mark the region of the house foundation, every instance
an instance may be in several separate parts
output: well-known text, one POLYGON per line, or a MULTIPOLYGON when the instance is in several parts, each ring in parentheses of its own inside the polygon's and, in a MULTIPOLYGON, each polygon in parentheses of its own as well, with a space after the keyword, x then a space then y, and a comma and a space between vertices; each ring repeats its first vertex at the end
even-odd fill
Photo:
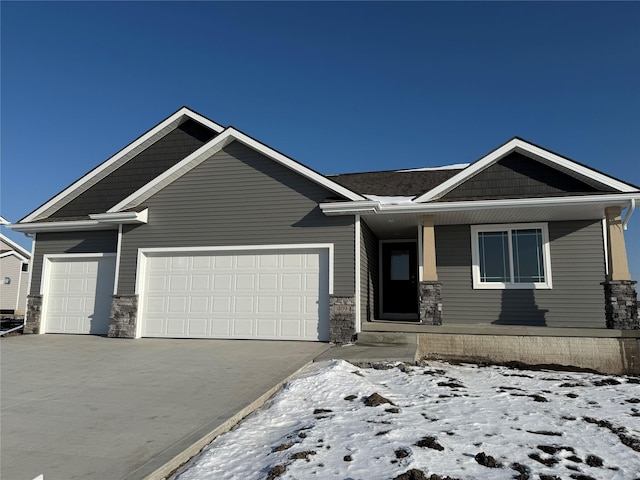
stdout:
POLYGON ((117 338, 135 338, 136 332, 136 323, 138 304, 138 295, 113 295, 112 300, 108 337, 117 338))
POLYGON ((438 281, 421 281, 419 284, 419 315, 420 323, 427 325, 442 325, 442 298, 441 291, 442 283, 438 281))
POLYGON ((329 330, 331 343, 340 344, 345 344, 353 341, 356 333, 355 328, 355 298, 351 296, 342 296, 330 295, 329 304, 329 314, 330 320, 329 330))
POLYGON ((27 310, 25 318, 25 322, 23 330, 23 334, 36 334, 40 333, 42 307, 43 299, 42 295, 27 295, 27 310))
POLYGON ((631 329, 640 329, 640 321, 638 316, 637 293, 635 287, 637 281, 627 280, 611 280, 603 282, 605 298, 605 310, 606 324, 607 328, 624 330, 631 329))

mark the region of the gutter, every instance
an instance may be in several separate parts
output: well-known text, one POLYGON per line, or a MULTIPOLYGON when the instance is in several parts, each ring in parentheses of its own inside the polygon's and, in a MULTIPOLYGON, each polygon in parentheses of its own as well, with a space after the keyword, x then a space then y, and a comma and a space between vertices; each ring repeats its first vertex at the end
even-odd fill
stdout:
POLYGON ((118 224, 144 224, 148 222, 148 208, 138 212, 119 212, 96 214, 89 215, 90 220, 63 221, 25 223, 10 224, 6 227, 14 231, 25 233, 44 232, 77 231, 86 230, 114 230, 118 224))
MULTIPOLYGON (((448 202, 438 202, 420 203, 416 202, 400 204, 385 204, 375 201, 366 201, 323 203, 319 205, 325 215, 376 214, 415 213, 429 213, 463 211, 502 209, 520 207, 538 207, 561 206, 592 204, 605 204, 616 205, 631 200, 633 208, 636 200, 640 200, 640 195, 634 192, 635 196, 632 197, 628 194, 601 195, 587 196, 553 197, 517 199, 484 200, 474 201, 448 202)), ((629 213, 624 221, 628 221, 629 213)))
POLYGON ((635 200, 637 199, 633 198, 632 198, 630 202, 630 205, 628 209, 624 219, 622 223, 623 229, 623 230, 627 231, 627 225, 635 209, 636 204, 635 200))

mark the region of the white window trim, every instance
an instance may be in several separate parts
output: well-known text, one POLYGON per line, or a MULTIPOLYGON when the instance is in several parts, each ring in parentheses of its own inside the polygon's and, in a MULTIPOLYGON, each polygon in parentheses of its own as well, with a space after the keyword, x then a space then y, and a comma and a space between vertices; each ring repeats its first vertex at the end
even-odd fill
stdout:
MULTIPOLYGON (((473 289, 552 289, 552 277, 548 227, 548 223, 516 223, 512 224, 498 224, 476 225, 471 225, 472 269, 473 289), (520 230, 523 229, 541 229, 543 240, 543 259, 545 271, 545 282, 525 283, 501 282, 485 282, 481 281, 480 268, 480 257, 479 250, 478 233, 483 232, 505 231, 520 230)), ((511 243, 511 234, 509 234, 509 255, 511 278, 513 278, 513 259, 511 243)))

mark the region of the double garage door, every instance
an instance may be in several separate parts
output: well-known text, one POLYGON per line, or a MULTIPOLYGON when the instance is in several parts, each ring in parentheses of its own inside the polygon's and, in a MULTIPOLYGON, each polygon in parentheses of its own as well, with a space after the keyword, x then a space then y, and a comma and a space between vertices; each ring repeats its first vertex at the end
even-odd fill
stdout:
MULTIPOLYGON (((138 323, 140 335, 144 337, 200 338, 277 339, 329 341, 329 257, 327 248, 279 248, 270 250, 164 252, 145 252, 141 257, 138 323)), ((45 281, 44 331, 50 333, 107 334, 115 269, 115 255, 97 256, 66 255, 47 261, 45 281)))
POLYGON ((286 339, 327 341, 329 337, 328 316, 329 274, 327 249, 276 249, 268 250, 181 252, 145 252, 142 268, 144 272, 140 300, 142 337, 196 338, 286 339))

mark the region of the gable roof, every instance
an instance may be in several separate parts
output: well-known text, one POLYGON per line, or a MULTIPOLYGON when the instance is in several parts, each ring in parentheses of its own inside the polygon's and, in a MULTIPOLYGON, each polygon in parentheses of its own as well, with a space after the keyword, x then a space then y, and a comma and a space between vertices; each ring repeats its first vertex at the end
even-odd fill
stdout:
POLYGON ((511 153, 516 152, 542 162, 559 170, 573 174, 601 184, 623 193, 636 192, 640 191, 637 187, 600 172, 577 162, 542 148, 518 137, 514 137, 502 145, 447 180, 414 199, 414 202, 422 203, 436 200, 511 153))
POLYGON ((151 196, 220 150, 233 141, 239 141, 272 159, 349 200, 363 200, 363 197, 326 177, 232 127, 225 128, 188 108, 184 106, 176 112, 55 196, 18 222, 22 224, 48 221, 75 220, 86 221, 91 214, 112 213, 134 208, 151 196), (130 160, 149 149, 166 136, 191 120, 203 125, 213 131, 215 135, 186 157, 173 160, 149 169, 144 169, 135 182, 127 182, 126 189, 117 189, 122 193, 118 196, 104 184, 101 189, 102 181, 121 172, 130 160), (100 200, 90 202, 97 211, 80 212, 77 208, 69 208, 74 202, 86 210, 86 203, 83 199, 87 194, 100 200), (56 215, 57 211, 65 214, 56 215))
POLYGON ((228 127, 220 134, 187 157, 108 210, 108 214, 134 208, 159 191, 216 153, 220 151, 227 145, 233 141, 238 141, 260 153, 322 186, 352 201, 365 200, 362 196, 302 164, 258 141, 233 127, 228 127))
POLYGON ((190 119, 210 129, 216 133, 222 132, 225 128, 186 107, 182 107, 174 113, 101 164, 92 170, 61 192, 49 200, 17 223, 25 223, 31 222, 48 217, 108 176, 170 132, 174 130, 186 121, 190 119))
MULTIPOLYGON (((4 235, 5 234, 0 233, 0 242, 1 242, 8 246, 11 249, 3 251, 1 256, 6 256, 14 253, 18 257, 23 261, 28 261, 31 257, 31 253, 4 235)), ((1 224, 8 224, 8 222, 1 224)))

